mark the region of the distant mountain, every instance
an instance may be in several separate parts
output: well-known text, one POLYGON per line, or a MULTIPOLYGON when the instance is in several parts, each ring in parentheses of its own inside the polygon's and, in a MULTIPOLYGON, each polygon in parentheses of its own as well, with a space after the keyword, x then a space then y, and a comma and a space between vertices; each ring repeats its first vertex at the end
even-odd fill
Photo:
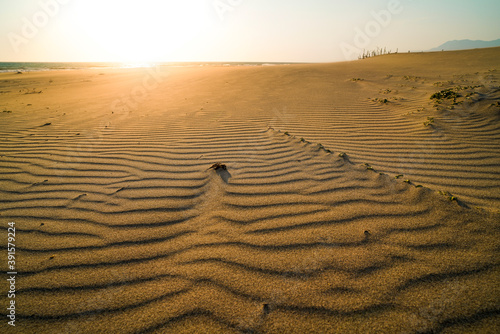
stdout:
POLYGON ((437 47, 430 50, 431 51, 439 51, 443 50, 447 51, 456 50, 462 50, 469 49, 482 48, 495 47, 500 46, 500 39, 489 41, 475 40, 471 40, 465 39, 467 40, 457 40, 449 41, 437 47))

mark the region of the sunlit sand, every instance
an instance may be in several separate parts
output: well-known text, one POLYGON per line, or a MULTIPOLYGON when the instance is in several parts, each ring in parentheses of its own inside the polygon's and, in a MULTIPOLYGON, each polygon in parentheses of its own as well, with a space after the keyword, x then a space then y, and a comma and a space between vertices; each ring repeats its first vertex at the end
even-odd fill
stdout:
POLYGON ((0 74, 0 95, 4 112, 0 112, 0 213, 3 221, 15 221, 17 234, 17 319, 21 333, 40 333, 491 333, 500 332, 499 304, 500 112, 500 48, 467 51, 387 55, 353 62, 301 65, 172 67, 33 72, 0 74))

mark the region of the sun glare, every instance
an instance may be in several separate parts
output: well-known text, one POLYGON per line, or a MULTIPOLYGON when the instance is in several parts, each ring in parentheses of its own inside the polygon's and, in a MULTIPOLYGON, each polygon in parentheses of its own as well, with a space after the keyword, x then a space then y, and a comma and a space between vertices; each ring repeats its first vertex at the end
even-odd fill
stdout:
POLYGON ((168 61, 177 56, 184 49, 189 47, 189 42, 199 34, 209 24, 208 17, 205 12, 203 6, 194 6, 188 1, 145 1, 139 4, 135 1, 91 1, 83 2, 79 8, 80 26, 87 39, 95 46, 95 50, 88 50, 93 54, 99 54, 113 61, 128 62, 139 62, 168 61))

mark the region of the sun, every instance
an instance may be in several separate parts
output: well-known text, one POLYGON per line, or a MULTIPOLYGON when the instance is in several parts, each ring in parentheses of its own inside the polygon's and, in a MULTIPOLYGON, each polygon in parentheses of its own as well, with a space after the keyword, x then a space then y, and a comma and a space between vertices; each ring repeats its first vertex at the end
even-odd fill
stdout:
POLYGON ((137 1, 116 1, 112 0, 102 1, 89 0, 78 4, 78 17, 80 28, 92 45, 93 49, 87 51, 93 55, 100 55, 104 58, 122 62, 141 62, 166 61, 179 57, 189 44, 209 23, 209 16, 206 12, 206 7, 200 1, 153 1, 149 0, 137 1), (198 7, 192 3, 199 3, 198 7))

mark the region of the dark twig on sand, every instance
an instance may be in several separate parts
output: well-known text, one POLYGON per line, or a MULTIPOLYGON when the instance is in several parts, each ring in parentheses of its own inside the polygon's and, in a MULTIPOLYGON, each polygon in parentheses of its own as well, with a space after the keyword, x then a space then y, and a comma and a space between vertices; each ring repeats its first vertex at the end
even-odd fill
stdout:
POLYGON ((224 164, 220 163, 216 163, 214 164, 206 170, 208 170, 212 169, 217 170, 221 169, 223 170, 227 170, 227 166, 224 164))

